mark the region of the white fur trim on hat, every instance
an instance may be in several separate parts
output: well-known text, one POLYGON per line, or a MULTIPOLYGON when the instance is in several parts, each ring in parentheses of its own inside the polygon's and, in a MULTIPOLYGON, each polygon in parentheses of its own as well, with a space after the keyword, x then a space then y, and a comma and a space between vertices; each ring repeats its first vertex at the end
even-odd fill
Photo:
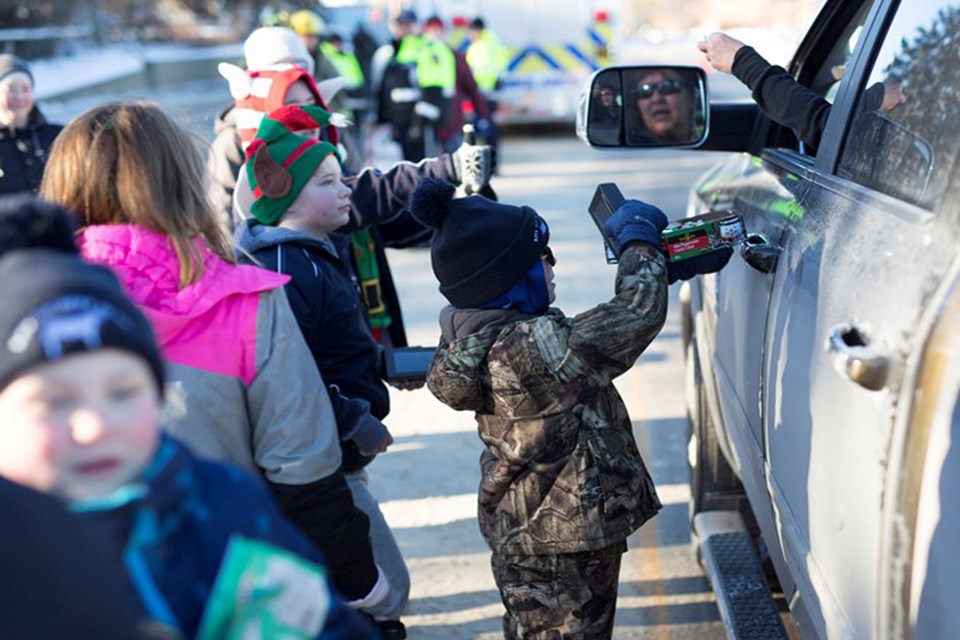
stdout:
POLYGON ((244 53, 247 69, 253 71, 261 69, 282 63, 293 63, 305 69, 312 75, 315 68, 313 59, 302 42, 294 31, 285 27, 262 27, 253 31, 244 43, 244 53))

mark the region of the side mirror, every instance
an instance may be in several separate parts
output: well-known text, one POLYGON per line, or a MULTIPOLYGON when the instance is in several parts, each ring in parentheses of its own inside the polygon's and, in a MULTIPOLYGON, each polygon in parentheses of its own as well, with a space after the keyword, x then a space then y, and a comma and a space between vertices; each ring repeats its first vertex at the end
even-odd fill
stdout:
POLYGON ((580 96, 577 114, 576 133, 588 146, 600 148, 693 147, 700 145, 707 138, 709 114, 707 106, 706 75, 702 68, 685 66, 622 66, 601 69, 589 77, 580 96))

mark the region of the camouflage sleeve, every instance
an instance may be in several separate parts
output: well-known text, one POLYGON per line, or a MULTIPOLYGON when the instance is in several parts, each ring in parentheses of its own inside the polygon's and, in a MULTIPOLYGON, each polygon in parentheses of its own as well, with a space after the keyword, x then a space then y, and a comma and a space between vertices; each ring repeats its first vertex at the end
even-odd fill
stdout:
POLYGON ((580 380, 587 388, 593 389, 606 386, 613 379, 629 369, 663 327, 667 310, 667 279, 665 258, 658 249, 643 243, 634 243, 626 248, 621 255, 617 272, 614 298, 582 313, 569 320, 569 331, 537 333, 538 346, 549 370, 562 381, 580 380))
POLYGON ((466 349, 451 349, 449 344, 441 340, 428 370, 426 382, 428 388, 438 400, 456 410, 467 410, 480 411, 483 406, 483 399, 481 382, 478 376, 479 364, 478 359, 485 358, 486 350, 466 349))

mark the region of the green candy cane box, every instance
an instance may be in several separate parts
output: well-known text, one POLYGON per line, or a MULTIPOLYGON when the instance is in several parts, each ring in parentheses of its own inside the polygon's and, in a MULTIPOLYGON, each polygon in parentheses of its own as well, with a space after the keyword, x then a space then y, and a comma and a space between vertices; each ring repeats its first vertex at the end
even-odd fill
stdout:
POLYGON ((744 240, 745 232, 741 216, 733 211, 720 211, 671 221, 660 234, 670 262, 680 261, 736 244, 744 240))

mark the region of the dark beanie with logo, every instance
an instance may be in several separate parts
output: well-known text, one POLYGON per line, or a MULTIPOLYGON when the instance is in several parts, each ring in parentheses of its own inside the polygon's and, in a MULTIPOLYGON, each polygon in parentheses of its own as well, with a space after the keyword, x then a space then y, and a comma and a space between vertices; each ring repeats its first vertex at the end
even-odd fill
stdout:
POLYGON ((479 308, 504 294, 536 264, 548 244, 549 230, 545 221, 530 207, 499 203, 480 196, 454 198, 455 186, 437 178, 424 178, 412 192, 410 207, 412 215, 423 224, 434 229, 431 245, 431 258, 433 270, 440 283, 439 291, 454 306, 460 308, 479 308))
POLYGON ((0 258, 0 287, 4 300, 0 308, 0 390, 34 366, 59 360, 73 354, 86 353, 112 347, 127 351, 146 360, 162 395, 164 375, 163 365, 151 326, 146 318, 126 296, 113 273, 104 267, 85 263, 78 256, 46 249, 31 248, 11 251, 0 258))

